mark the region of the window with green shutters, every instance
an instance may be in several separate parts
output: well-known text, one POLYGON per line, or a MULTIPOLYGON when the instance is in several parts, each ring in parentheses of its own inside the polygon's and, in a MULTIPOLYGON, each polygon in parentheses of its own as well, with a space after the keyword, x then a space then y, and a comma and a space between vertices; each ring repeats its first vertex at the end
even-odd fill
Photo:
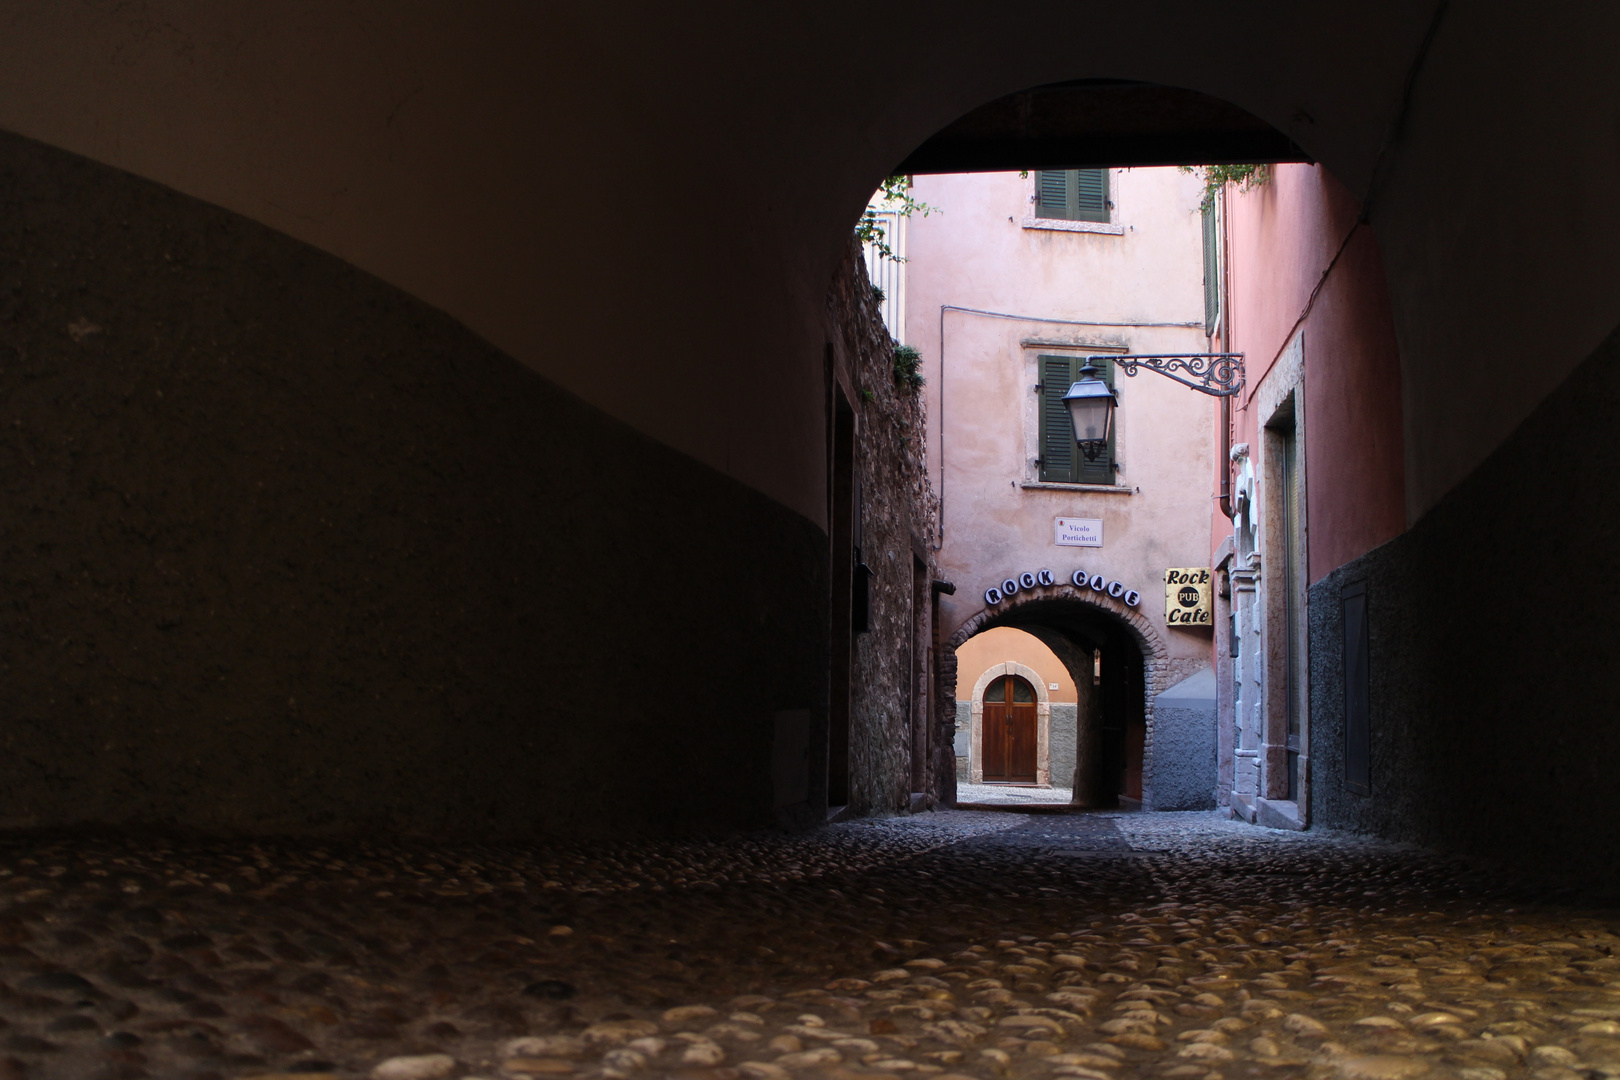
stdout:
MULTIPOLYGON (((1039 417, 1040 479, 1044 482, 1097 484, 1111 485, 1116 483, 1114 468, 1115 432, 1111 431, 1108 445, 1095 461, 1087 461, 1076 443, 1071 420, 1063 398, 1085 364, 1085 357, 1043 355, 1038 358, 1040 395, 1039 417)), ((1093 362, 1103 379, 1110 387, 1114 387, 1114 365, 1108 357, 1094 357, 1093 362)))
POLYGON ((1109 188, 1109 169, 1079 169, 1075 170, 1037 170, 1036 175, 1036 217, 1108 223, 1110 219, 1109 188))
POLYGON ((1212 203, 1202 211, 1203 239, 1203 259, 1205 314, 1205 331, 1207 336, 1213 335, 1216 329, 1220 311, 1220 285, 1219 238, 1215 205, 1212 203))

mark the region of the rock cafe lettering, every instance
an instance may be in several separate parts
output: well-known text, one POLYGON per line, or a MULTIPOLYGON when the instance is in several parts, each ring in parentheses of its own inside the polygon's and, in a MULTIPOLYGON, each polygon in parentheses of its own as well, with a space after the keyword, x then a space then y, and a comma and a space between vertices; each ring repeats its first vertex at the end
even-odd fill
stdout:
MULTIPOLYGON (((1022 591, 1057 584, 1053 572, 1046 568, 1035 572, 1025 572, 1016 577, 1011 577, 985 591, 984 599, 987 606, 995 606, 1022 591)), ((1133 608, 1139 605, 1141 598, 1137 591, 1128 589, 1117 580, 1109 580, 1100 574, 1087 575, 1084 570, 1076 570, 1071 576, 1071 582, 1075 587, 1105 593, 1133 608)))

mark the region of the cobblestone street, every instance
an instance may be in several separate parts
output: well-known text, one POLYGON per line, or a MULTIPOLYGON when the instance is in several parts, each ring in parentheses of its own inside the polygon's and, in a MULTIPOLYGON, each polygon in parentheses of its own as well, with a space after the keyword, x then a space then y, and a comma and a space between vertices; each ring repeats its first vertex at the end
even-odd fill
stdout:
POLYGON ((942 1078, 1341 1077, 1345 1080, 1603 1080, 1620 1074, 1620 916, 1570 907, 1423 852, 1344 837, 1266 831, 1200 814, 1064 815, 946 812, 834 826, 813 837, 752 837, 720 842, 613 843, 539 848, 9 841, 0 850, 0 1078, 335 1076, 380 1078, 561 1077, 738 1080, 928 1074, 942 1078))

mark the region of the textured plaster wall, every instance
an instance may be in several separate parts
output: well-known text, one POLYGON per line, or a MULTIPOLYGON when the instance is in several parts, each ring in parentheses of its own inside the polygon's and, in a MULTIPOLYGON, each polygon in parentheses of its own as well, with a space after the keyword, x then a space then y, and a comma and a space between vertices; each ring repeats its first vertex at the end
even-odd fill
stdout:
POLYGON ((1613 691, 1604 675, 1613 669, 1613 625, 1620 602, 1620 490, 1606 480, 1620 468, 1620 443, 1591 433, 1611 432, 1620 408, 1620 336, 1619 332, 1603 343, 1482 466, 1402 535, 1339 568, 1312 586, 1310 596, 1313 823, 1450 847, 1554 876, 1620 879, 1620 805, 1614 798, 1613 762, 1620 759, 1620 727, 1614 723, 1613 691), (1344 790, 1341 588, 1353 580, 1366 582, 1369 608, 1372 745, 1371 796, 1363 797, 1344 790))
MULTIPOLYGON (((828 294, 828 324, 853 385, 858 415, 855 457, 859 499, 861 559, 870 567, 868 631, 855 637, 851 683, 850 814, 879 815, 906 810, 912 790, 912 732, 913 674, 919 661, 912 652, 916 601, 927 603, 926 587, 937 575, 934 557, 935 503, 924 466, 926 447, 925 408, 920 394, 894 379, 893 356, 896 345, 882 321, 881 311, 857 248, 851 245, 828 294), (925 560, 925 592, 920 598, 913 593, 914 557, 925 560)), ((936 724, 934 744, 950 744, 952 733, 936 724)))
POLYGON ((1012 627, 995 627, 972 637, 957 649, 958 670, 964 673, 958 689, 965 694, 969 692, 980 675, 994 665, 1010 661, 1029 667, 1040 674, 1052 702, 1073 702, 1077 699, 1074 680, 1067 667, 1048 645, 1033 635, 1012 627))
POLYGON ((1187 810, 1210 809, 1216 805, 1217 753, 1216 679, 1214 669, 1206 668, 1181 681, 1156 697, 1153 713, 1154 724, 1151 748, 1152 806, 1153 810, 1187 810))
MULTIPOLYGON (((802 517, 581 403, 440 313, 342 262, 263 226, 115 170, 12 136, 1 136, 0 157, 0 545, 0 826, 170 826, 209 831, 511 833, 760 824, 771 819, 769 755, 775 710, 824 708, 825 536, 802 517)), ((611 365, 617 341, 594 360, 611 365)))
MULTIPOLYGON (((1275 383, 1296 377, 1289 369, 1290 347, 1301 349, 1306 376, 1302 379, 1299 425, 1304 434, 1310 529, 1308 552, 1310 581, 1400 533, 1406 526, 1401 363, 1380 247, 1372 229, 1358 222, 1358 205, 1352 194, 1322 166, 1289 164, 1274 167, 1270 181, 1245 192, 1230 190, 1226 198, 1230 348, 1246 353, 1246 388, 1234 399, 1232 443, 1249 445, 1256 461, 1264 449, 1262 431, 1277 396, 1275 383)), ((1232 523, 1212 508, 1212 543, 1217 548, 1231 533, 1232 523)))

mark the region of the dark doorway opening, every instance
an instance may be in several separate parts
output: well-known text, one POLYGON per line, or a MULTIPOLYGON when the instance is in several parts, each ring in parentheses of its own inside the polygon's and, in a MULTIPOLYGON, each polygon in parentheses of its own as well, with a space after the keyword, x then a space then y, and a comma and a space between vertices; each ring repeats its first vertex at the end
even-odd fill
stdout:
POLYGON ((834 400, 831 465, 830 560, 831 601, 829 715, 827 777, 827 797, 829 809, 846 806, 849 800, 850 764, 851 677, 854 628, 855 499, 854 486, 855 418, 852 406, 840 387, 835 384, 832 391, 834 400))
POLYGON ((1094 676, 1096 695, 1100 702, 1102 745, 1096 791, 1100 805, 1139 806, 1143 798, 1143 767, 1146 737, 1144 672, 1140 652, 1133 648, 1123 648, 1117 644, 1098 650, 1100 675, 1094 676))

